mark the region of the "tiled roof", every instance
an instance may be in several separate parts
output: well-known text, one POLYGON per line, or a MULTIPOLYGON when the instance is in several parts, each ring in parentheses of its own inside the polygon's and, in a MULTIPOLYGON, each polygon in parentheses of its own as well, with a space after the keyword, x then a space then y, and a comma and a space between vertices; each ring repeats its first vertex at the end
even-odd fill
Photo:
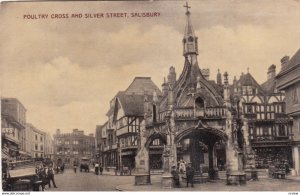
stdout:
POLYGON ((241 75, 240 79, 238 80, 237 81, 237 85, 240 86, 253 86, 257 87, 260 92, 263 92, 263 89, 262 88, 253 77, 250 73, 246 73, 248 74, 241 75))
POLYGON ((154 83, 151 79, 150 77, 135 77, 134 81, 132 82, 126 90, 125 93, 130 95, 133 94, 140 95, 144 95, 145 91, 149 92, 147 93, 152 95, 153 91, 156 91, 157 95, 161 96, 161 92, 160 90, 154 83))
POLYGON ((283 67, 279 74, 283 74, 282 73, 287 71, 292 68, 296 66, 300 66, 300 49, 298 49, 298 50, 294 55, 288 62, 286 66, 283 67))
POLYGON ((144 95, 128 95, 124 93, 124 94, 121 95, 117 97, 120 101, 122 107, 124 111, 124 114, 128 116, 143 116, 144 110, 144 95))
POLYGON ((262 89, 267 93, 269 94, 274 92, 276 84, 275 79, 276 78, 273 78, 269 79, 265 82, 262 84, 261 85, 262 89))

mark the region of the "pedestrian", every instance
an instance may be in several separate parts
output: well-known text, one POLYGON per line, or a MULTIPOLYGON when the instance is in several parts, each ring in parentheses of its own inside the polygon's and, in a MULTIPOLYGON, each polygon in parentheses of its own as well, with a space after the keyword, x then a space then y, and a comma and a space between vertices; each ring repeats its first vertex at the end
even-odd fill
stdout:
POLYGON ((76 175, 77 167, 77 163, 75 161, 73 164, 74 171, 76 175))
POLYGON ((192 163, 188 163, 188 165, 186 169, 187 186, 188 188, 189 184, 190 182, 192 189, 194 186, 194 180, 193 182, 194 178, 194 171, 195 173, 193 166, 192 168, 192 163))
POLYGON ((99 166, 98 162, 96 162, 94 168, 95 166, 95 174, 98 175, 99 175, 99 166))
POLYGON ((178 169, 177 171, 175 164, 174 166, 173 164, 171 173, 173 177, 174 187, 175 187, 179 188, 180 186, 180 182, 179 178, 180 180, 178 169))
POLYGON ((45 191, 45 187, 48 183, 48 176, 46 172, 45 167, 41 166, 40 169, 39 169, 37 174, 39 178, 42 182, 41 184, 42 188, 42 191, 45 191))
POLYGON ((51 188, 51 180, 55 189, 56 187, 57 189, 56 183, 55 185, 54 174, 53 166, 52 163, 48 169, 48 183, 49 181, 48 185, 49 183, 49 188, 51 188))
POLYGON ((182 158, 179 163, 179 170, 180 174, 184 174, 186 171, 186 165, 184 160, 182 158))
POLYGON ((100 175, 102 175, 103 169, 103 167, 101 163, 99 167, 100 173, 100 175))
POLYGON ((61 167, 61 172, 63 175, 64 172, 65 164, 63 163, 61 167))

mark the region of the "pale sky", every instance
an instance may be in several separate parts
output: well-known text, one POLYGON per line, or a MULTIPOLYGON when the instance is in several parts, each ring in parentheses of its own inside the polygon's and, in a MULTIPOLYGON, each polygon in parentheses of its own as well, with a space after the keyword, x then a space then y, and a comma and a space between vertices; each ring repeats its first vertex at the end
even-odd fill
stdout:
MULTIPOLYGON (((0 20, 0 63, 1 93, 2 97, 16 97, 23 103, 27 110, 27 122, 31 123, 38 128, 54 134, 58 127, 63 132, 69 132, 75 128, 83 130, 87 133, 95 133, 96 125, 102 124, 107 120, 106 113, 109 107, 109 102, 118 91, 126 89, 136 76, 149 76, 161 88, 163 77, 167 75, 170 66, 175 66, 178 77, 183 69, 182 41, 185 24, 185 1, 119 2, 46 2, 34 3, 30 2, 6 3, 1 3, 0 20), (131 17, 125 18, 108 18, 86 19, 79 18, 53 19, 49 18, 53 14, 92 13, 108 13, 127 12, 160 12, 160 17, 144 18, 131 17), (43 14, 49 14, 47 19, 23 19, 24 14, 34 15, 43 14)), ((266 81, 267 68, 272 64, 277 65, 277 73, 280 69, 280 59, 285 55, 292 56, 300 47, 300 2, 296 0, 255 0, 251 1, 233 0, 199 0, 189 2, 191 9, 191 17, 195 33, 198 37, 199 51, 198 61, 201 68, 209 68, 211 73, 211 80, 216 78, 217 68, 223 73, 227 70, 231 81, 234 75, 238 76, 249 68, 251 73, 259 83, 266 81)))

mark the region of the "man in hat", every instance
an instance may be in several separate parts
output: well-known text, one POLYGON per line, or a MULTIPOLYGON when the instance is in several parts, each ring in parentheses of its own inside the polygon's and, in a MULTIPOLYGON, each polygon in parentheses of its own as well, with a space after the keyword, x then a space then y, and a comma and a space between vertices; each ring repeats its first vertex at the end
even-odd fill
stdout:
POLYGON ((49 182, 48 180, 49 184, 48 182, 49 188, 51 188, 51 180, 54 187, 55 188, 57 188, 54 178, 54 175, 53 164, 51 164, 48 169, 48 178, 49 182))
POLYGON ((173 164, 171 173, 173 177, 174 185, 176 187, 180 187, 179 173, 178 172, 175 165, 174 166, 173 164))
POLYGON ((187 184, 187 188, 188 187, 190 182, 192 189, 194 186, 193 182, 194 178, 194 171, 195 173, 193 166, 192 168, 192 163, 188 163, 188 165, 186 169, 187 184))

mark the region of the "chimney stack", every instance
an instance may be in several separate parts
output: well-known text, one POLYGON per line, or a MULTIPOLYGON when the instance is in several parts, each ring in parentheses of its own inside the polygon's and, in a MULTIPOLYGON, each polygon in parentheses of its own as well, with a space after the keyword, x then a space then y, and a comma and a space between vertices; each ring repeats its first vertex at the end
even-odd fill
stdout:
POLYGON ((168 93, 168 83, 166 83, 166 79, 164 77, 164 81, 162 85, 162 92, 163 96, 166 96, 168 93))
POLYGON ((281 68, 284 68, 287 64, 289 61, 290 57, 288 56, 284 56, 281 60, 281 68))
POLYGON ((273 79, 275 77, 276 73, 276 65, 272 64, 268 69, 267 75, 268 79, 269 81, 269 79, 273 79))

